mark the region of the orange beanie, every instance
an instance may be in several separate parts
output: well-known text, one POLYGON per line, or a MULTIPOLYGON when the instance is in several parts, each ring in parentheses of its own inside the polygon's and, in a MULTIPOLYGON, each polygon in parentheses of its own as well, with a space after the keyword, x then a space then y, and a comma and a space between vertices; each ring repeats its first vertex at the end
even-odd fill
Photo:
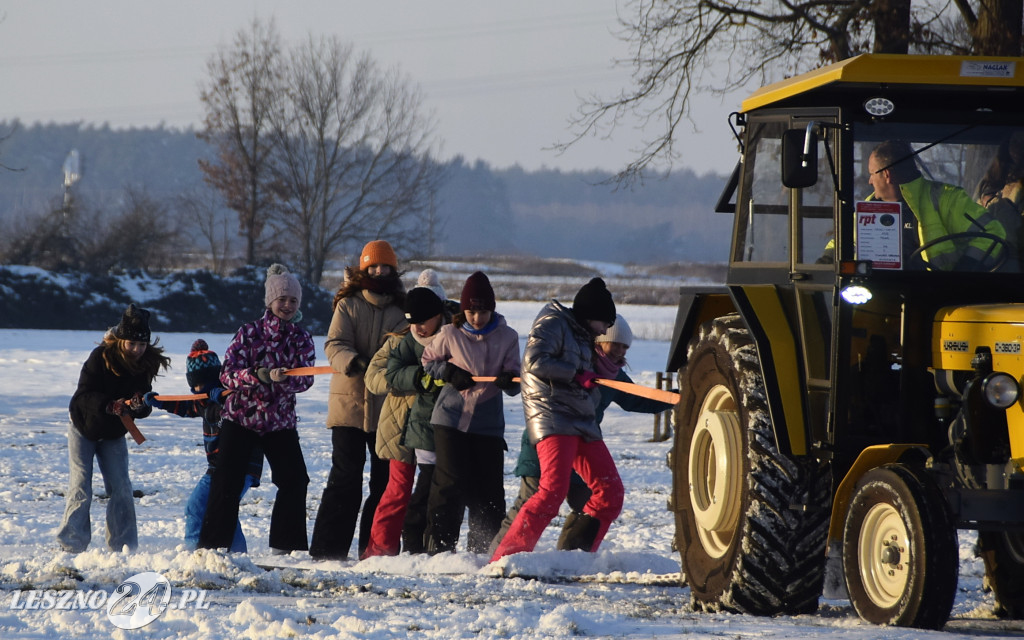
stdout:
POLYGON ((358 268, 364 270, 373 265, 389 265, 397 272, 398 266, 397 257, 392 247, 387 241, 381 240, 375 240, 367 243, 362 250, 358 268))

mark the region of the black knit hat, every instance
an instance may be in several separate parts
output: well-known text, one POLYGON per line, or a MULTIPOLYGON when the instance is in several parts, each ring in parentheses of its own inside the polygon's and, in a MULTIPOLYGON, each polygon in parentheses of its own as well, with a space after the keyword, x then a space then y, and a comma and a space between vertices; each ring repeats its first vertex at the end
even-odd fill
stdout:
POLYGON ((581 322, 593 320, 604 321, 610 325, 614 324, 616 316, 616 308, 611 294, 606 287, 605 282, 600 278, 593 278, 578 291, 574 299, 572 309, 575 316, 581 322))
POLYGON ((203 339, 198 339, 193 344, 191 350, 186 359, 186 379, 190 388, 197 388, 206 389, 218 385, 221 371, 221 363, 216 353, 210 350, 207 343, 203 339))
POLYGON ((476 271, 468 277, 461 293, 460 306, 462 311, 494 311, 496 307, 495 294, 488 278, 482 271, 476 271))
POLYGON ((120 322, 114 329, 113 333, 116 338, 123 340, 144 342, 149 343, 151 335, 149 324, 150 312, 143 308, 130 304, 127 309, 123 312, 120 322))
POLYGON ((444 302, 428 287, 415 287, 407 293, 404 308, 406 321, 412 324, 420 324, 444 312, 444 302))

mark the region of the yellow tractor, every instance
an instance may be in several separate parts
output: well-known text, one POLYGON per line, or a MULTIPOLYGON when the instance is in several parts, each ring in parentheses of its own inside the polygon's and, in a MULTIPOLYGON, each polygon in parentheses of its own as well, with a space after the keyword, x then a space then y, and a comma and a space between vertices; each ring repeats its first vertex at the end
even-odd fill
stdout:
POLYGON ((759 89, 730 118, 742 155, 715 210, 735 217, 725 285, 683 288, 667 369, 678 372, 681 400, 675 411, 675 438, 668 461, 674 475, 669 507, 676 516, 676 542, 694 608, 767 615, 815 612, 828 577, 833 594, 843 590, 862 619, 884 625, 941 629, 950 615, 958 580, 958 530, 977 530, 977 544, 1001 615, 1024 618, 1024 413, 1021 396, 1024 331, 1024 274, 1021 270, 1021 184, 1024 166, 1012 171, 1015 142, 1024 150, 1024 59, 870 54, 859 56, 759 89))

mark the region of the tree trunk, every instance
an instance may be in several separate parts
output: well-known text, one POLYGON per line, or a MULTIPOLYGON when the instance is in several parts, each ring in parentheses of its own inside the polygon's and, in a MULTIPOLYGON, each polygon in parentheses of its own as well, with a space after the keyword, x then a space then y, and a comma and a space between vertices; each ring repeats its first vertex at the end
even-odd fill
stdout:
POLYGON ((974 45, 974 54, 987 56, 1021 56, 1021 28, 1024 21, 1024 0, 983 0, 978 7, 978 19, 973 35, 974 45))
POLYGON ((875 37, 873 49, 873 53, 900 54, 907 54, 909 50, 909 40, 911 17, 911 0, 876 0, 869 10, 873 18, 875 37))

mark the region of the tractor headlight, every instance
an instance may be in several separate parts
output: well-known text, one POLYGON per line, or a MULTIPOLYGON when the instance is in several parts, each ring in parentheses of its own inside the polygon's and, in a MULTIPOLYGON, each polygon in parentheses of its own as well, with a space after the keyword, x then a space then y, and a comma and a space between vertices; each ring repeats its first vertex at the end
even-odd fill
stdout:
POLYGON ((842 288, 840 294, 843 299, 847 302, 854 305, 864 304, 872 299, 872 292, 864 285, 857 283, 853 283, 842 288))
POLYGON ((996 408, 1005 409, 1011 406, 1019 400, 1021 388, 1016 379, 1006 373, 994 372, 985 377, 982 382, 982 391, 987 402, 996 408))

